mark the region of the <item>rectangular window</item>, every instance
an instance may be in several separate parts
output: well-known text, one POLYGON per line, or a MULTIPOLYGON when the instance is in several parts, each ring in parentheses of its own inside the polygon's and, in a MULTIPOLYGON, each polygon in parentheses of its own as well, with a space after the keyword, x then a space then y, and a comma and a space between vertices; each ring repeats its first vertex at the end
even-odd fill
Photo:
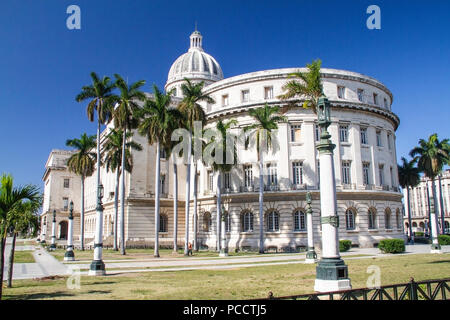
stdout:
POLYGON ((224 188, 227 189, 231 189, 231 173, 229 172, 225 172, 224 175, 224 188))
POLYGON ((252 165, 244 165, 244 179, 245 187, 252 187, 253 185, 253 184, 252 165))
POLYGON ((320 185, 320 160, 317 160, 317 175, 318 179, 317 177, 318 183, 318 188, 320 185))
POLYGON ((387 139, 388 149, 391 150, 391 134, 388 133, 387 135, 387 139))
POLYGON ((296 185, 302 185, 303 183, 303 169, 302 162, 298 161, 292 163, 293 177, 293 184, 296 185))
POLYGON ((377 146, 380 147, 382 147, 382 143, 381 132, 380 130, 377 130, 376 133, 377 146))
POLYGON ((266 100, 269 99, 273 99, 273 87, 265 87, 264 90, 264 96, 266 100))
POLYGON ((242 90, 242 102, 248 102, 249 100, 249 90, 242 90))
POLYGON ((70 180, 71 179, 65 178, 64 181, 64 188, 69 188, 70 180))
POLYGON ((367 133, 367 128, 363 127, 360 128, 361 144, 368 144, 367 133))
POLYGON ((358 99, 360 102, 364 102, 364 90, 362 89, 358 89, 357 91, 358 99))
POLYGON ((341 86, 338 86, 337 88, 338 98, 343 99, 345 98, 345 87, 341 86))
POLYGON ((363 162, 363 181, 364 185, 369 185, 370 183, 370 163, 366 162, 363 162))
POLYGON ((291 125, 291 142, 299 142, 301 137, 301 125, 291 125))
POLYGON ((68 210, 69 200, 67 197, 63 197, 63 210, 66 211, 68 210))
POLYGON ((208 170, 207 174, 208 178, 208 189, 209 191, 213 191, 214 181, 214 174, 212 170, 208 170))
POLYGON ((222 106, 228 106, 229 102, 228 96, 229 98, 228 93, 227 95, 223 95, 222 98, 222 106))
POLYGON ((390 167, 390 173, 391 183, 391 187, 394 187, 394 180, 393 169, 394 168, 390 167))
POLYGON ((165 184, 165 180, 166 178, 164 174, 161 174, 160 177, 160 194, 164 194, 165 184))
POLYGON ((386 98, 384 98, 384 106, 387 110, 388 108, 388 103, 386 98))
POLYGON ((318 124, 315 124, 315 140, 316 142, 320 141, 321 130, 318 124))
POLYGON ((346 125, 342 125, 340 126, 339 127, 339 132, 340 142, 348 142, 348 126, 346 125))
POLYGON ((384 175, 384 166, 385 165, 381 164, 379 166, 379 177, 380 185, 383 186, 385 182, 384 175))
POLYGON ((351 162, 347 160, 343 160, 345 161, 342 161, 342 184, 351 184, 351 180, 350 169, 351 162))
POLYGON ((376 105, 378 105, 378 95, 375 93, 373 93, 373 98, 375 106, 376 105))
POLYGON ((160 159, 166 159, 166 152, 164 148, 160 148, 160 159))
POLYGON ((278 184, 277 177, 277 168, 276 164, 267 164, 268 180, 268 185, 271 186, 275 186, 278 184))

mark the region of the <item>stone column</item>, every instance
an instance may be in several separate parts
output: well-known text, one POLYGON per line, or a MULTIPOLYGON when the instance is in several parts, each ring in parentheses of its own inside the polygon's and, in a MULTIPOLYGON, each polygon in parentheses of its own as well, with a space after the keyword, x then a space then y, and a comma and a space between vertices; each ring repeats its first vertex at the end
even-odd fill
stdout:
POLYGON ((327 97, 323 96, 319 98, 318 111, 319 124, 322 130, 320 143, 316 146, 319 152, 320 166, 320 197, 321 213, 322 235, 322 257, 316 268, 316 277, 314 291, 324 292, 351 289, 350 279, 348 277, 348 269, 344 262, 340 257, 338 236, 339 220, 337 212, 336 183, 333 156, 333 152, 335 145, 330 142, 331 135, 328 133, 327 129, 330 124, 330 106, 327 97))
POLYGON ((70 204, 70 210, 68 228, 67 248, 64 258, 64 261, 71 261, 75 260, 75 257, 73 249, 73 201, 71 201, 70 204))
POLYGON ((310 192, 306 192, 306 201, 307 205, 306 209, 307 221, 307 230, 308 246, 308 250, 306 256, 305 263, 316 263, 317 261, 317 255, 314 249, 313 227, 313 216, 312 218, 313 211, 311 207, 312 198, 310 192))
POLYGON ((53 210, 53 214, 52 229, 51 244, 49 248, 50 251, 52 251, 56 250, 56 210, 53 210))

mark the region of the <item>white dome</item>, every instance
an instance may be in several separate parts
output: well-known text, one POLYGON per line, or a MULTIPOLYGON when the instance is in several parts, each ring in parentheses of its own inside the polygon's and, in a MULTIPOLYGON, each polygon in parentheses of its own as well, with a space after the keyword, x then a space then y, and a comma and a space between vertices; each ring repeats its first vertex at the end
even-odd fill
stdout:
POLYGON ((175 61, 171 66, 166 84, 166 89, 170 89, 175 82, 182 81, 186 78, 193 80, 205 81, 206 85, 223 79, 223 72, 218 62, 210 55, 205 52, 202 47, 202 37, 199 31, 195 31, 190 36, 191 44, 189 50, 178 58, 175 61))

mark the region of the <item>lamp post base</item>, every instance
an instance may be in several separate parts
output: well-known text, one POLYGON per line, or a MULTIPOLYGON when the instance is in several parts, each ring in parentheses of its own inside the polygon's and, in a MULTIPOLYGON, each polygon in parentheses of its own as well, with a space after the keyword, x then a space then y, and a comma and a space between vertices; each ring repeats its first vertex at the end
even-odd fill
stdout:
POLYGON ((64 261, 73 261, 75 260, 75 256, 73 250, 69 250, 71 251, 66 251, 64 257, 64 261))
POLYGON ((90 269, 88 273, 89 276, 102 276, 106 274, 105 270, 105 266, 102 260, 93 260, 90 266, 90 269))
POLYGON ((56 245, 55 244, 51 244, 48 250, 51 251, 55 251, 56 249, 56 245))
POLYGON ((316 277, 314 289, 316 291, 322 292, 337 291, 351 289, 351 283, 348 277, 348 268, 345 264, 343 260, 339 258, 322 258, 318 263, 316 270, 316 277))
POLYGON ((317 262, 318 261, 316 252, 315 251, 313 247, 308 247, 308 250, 306 254, 306 258, 304 263, 308 264, 312 264, 317 262))
POLYGON ((228 250, 226 249, 221 249, 219 255, 219 257, 227 257, 228 255, 228 250))
POLYGON ((317 263, 317 259, 311 258, 306 258, 304 262, 306 264, 313 264, 317 263))
POLYGON ((430 253, 434 254, 435 253, 439 254, 442 253, 441 246, 438 244, 433 244, 431 245, 431 249, 430 253))

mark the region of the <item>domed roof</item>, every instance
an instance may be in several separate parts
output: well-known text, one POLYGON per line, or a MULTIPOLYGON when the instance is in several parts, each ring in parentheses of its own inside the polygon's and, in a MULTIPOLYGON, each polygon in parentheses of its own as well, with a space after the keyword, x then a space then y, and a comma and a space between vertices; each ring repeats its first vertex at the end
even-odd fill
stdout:
POLYGON ((182 80, 185 78, 192 80, 204 80, 208 83, 218 81, 223 79, 223 72, 218 62, 210 55, 205 52, 202 47, 202 35, 196 30, 190 35, 190 47, 188 51, 175 60, 170 69, 167 80, 166 87, 175 81, 182 80))

